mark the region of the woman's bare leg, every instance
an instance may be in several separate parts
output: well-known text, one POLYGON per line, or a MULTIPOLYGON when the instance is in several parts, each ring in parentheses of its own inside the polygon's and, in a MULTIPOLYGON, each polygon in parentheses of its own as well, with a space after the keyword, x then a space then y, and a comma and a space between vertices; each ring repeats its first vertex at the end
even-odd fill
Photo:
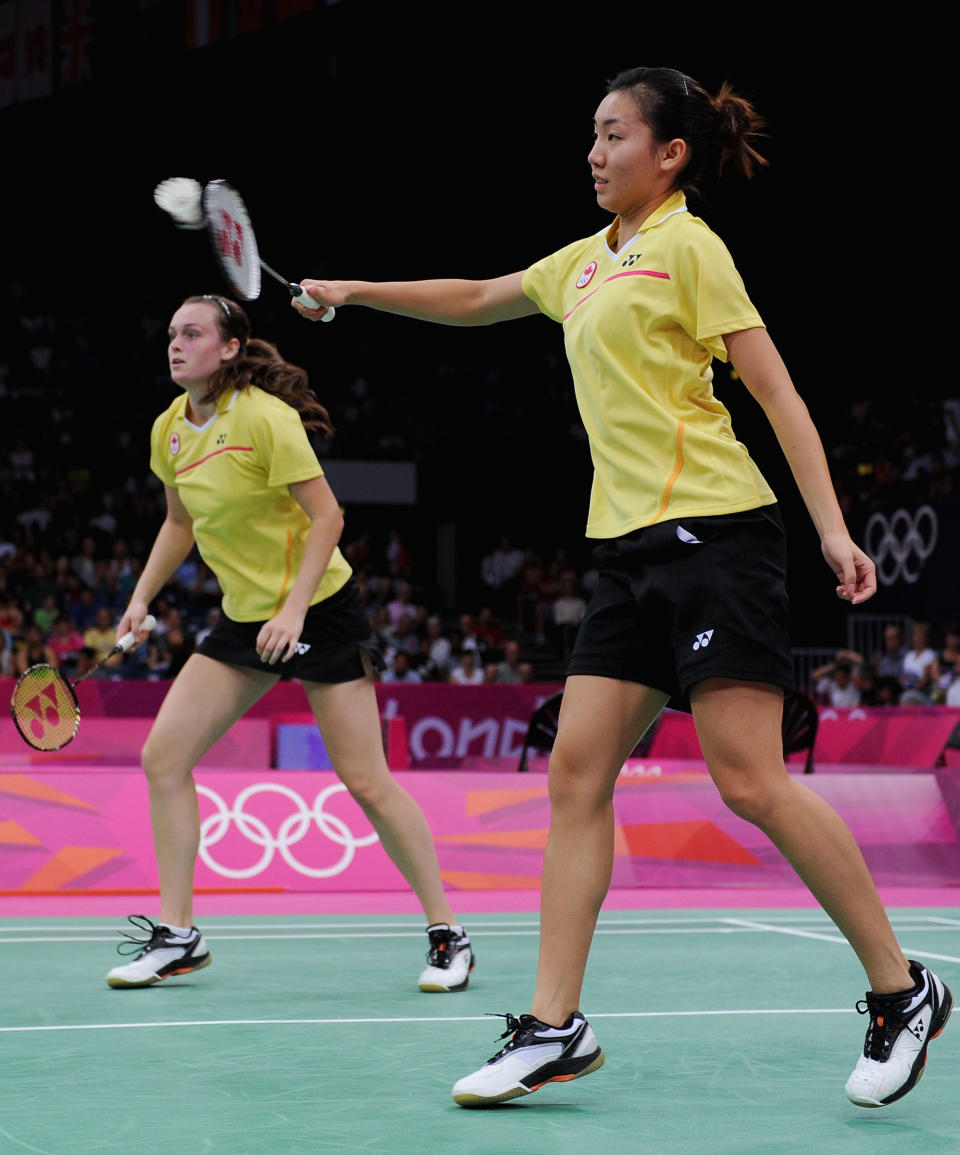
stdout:
POLYGON ((733 812, 762 829, 789 862, 849 942, 865 968, 873 992, 884 993, 906 990, 913 985, 907 962, 897 942, 865 862, 845 822, 819 796, 788 775, 784 767, 781 736, 782 694, 777 687, 756 683, 740 683, 724 679, 710 679, 693 688, 691 698, 693 714, 705 760, 724 801, 733 812))
POLYGON ((415 801, 393 778, 386 763, 374 685, 370 679, 362 678, 351 682, 336 684, 303 683, 332 763, 338 775, 373 825, 384 848, 420 900, 429 924, 441 923, 454 924, 455 920, 442 885, 437 857, 432 835, 423 812, 415 801))
POLYGON ((634 683, 577 674, 567 679, 549 771, 551 821, 542 872, 540 948, 536 989, 531 1009, 536 1018, 559 1027, 579 1005, 583 978, 597 918, 611 881, 614 837, 613 790, 623 763, 665 704, 666 694, 634 683))
POLYGON ((149 788, 151 817, 161 894, 161 923, 188 928, 193 925, 193 885, 195 861, 199 846, 200 823, 193 769, 202 756, 252 704, 277 682, 277 676, 226 664, 194 653, 187 661, 165 698, 142 751, 142 762, 149 788))

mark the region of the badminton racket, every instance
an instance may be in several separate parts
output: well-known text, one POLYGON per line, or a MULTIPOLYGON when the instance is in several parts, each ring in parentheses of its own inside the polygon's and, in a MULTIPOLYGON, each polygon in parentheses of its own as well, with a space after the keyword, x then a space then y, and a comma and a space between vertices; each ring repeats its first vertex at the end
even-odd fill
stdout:
MULTIPOLYGON (((309 309, 317 309, 322 306, 307 294, 299 284, 290 281, 261 259, 249 214, 239 193, 224 180, 210 181, 202 190, 199 183, 189 178, 172 178, 162 182, 154 189, 154 198, 157 204, 172 217, 178 227, 190 229, 206 229, 216 258, 224 275, 236 294, 246 301, 258 299, 261 289, 261 273, 265 273, 284 286, 293 298, 309 309)), ((329 306, 320 319, 329 322, 334 318, 335 310, 329 306)))
MULTIPOLYGON (((18 732, 27 744, 40 751, 54 751, 64 748, 77 734, 81 717, 75 687, 92 675, 117 654, 130 652, 137 644, 136 633, 130 632, 120 638, 109 654, 75 681, 70 682, 55 668, 46 664, 34 664, 22 674, 16 683, 11 701, 11 713, 18 732)), ((157 623, 153 615, 146 615, 139 630, 153 631, 157 623)))

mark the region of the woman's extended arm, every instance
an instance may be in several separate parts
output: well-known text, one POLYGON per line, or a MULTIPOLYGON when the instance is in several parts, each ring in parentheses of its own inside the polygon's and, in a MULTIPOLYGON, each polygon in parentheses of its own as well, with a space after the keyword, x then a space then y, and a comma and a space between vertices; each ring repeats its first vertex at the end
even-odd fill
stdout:
POLYGON ((256 643, 258 653, 264 662, 270 665, 289 660, 294 654, 302 631, 306 613, 342 533, 343 517, 337 500, 325 478, 319 477, 289 485, 290 492, 311 521, 298 571, 282 607, 276 615, 261 628, 256 643))
MULTIPOLYGON (((538 313, 537 305, 523 293, 521 271, 505 276, 487 280, 444 279, 402 282, 337 281, 305 279, 300 283, 308 294, 322 305, 332 307, 355 304, 418 319, 458 326, 479 326, 538 313)), ((321 320, 322 310, 308 310, 294 300, 293 308, 309 320, 321 320)))
POLYGON ((838 595, 854 604, 864 602, 876 592, 875 564, 851 539, 836 497, 820 438, 804 403, 794 387, 782 358, 765 329, 753 328, 725 335, 724 340, 730 359, 748 390, 761 406, 777 437, 820 538, 824 557, 839 579, 838 595))
POLYGON ((183 504, 175 487, 165 485, 167 512, 143 570, 117 629, 118 638, 130 631, 136 631, 138 644, 147 636, 147 632, 138 629, 148 611, 149 604, 189 554, 194 544, 192 519, 183 504))

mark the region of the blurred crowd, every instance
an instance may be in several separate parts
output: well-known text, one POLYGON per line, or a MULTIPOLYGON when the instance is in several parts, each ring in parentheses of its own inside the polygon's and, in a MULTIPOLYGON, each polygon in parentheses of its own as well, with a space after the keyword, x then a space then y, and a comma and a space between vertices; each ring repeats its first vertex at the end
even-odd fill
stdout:
POLYGON ((944 705, 960 707, 960 620, 946 624, 942 637, 935 638, 930 623, 920 621, 913 623, 908 645, 902 626, 890 623, 884 630, 882 648, 871 656, 845 649, 838 650, 833 660, 812 671, 813 691, 819 702, 836 708, 887 705, 918 706, 944 705))
MULTIPOLYGON (((0 307, 13 325, 0 355, 0 405, 17 417, 0 428, 0 674, 15 675, 37 660, 60 666, 73 678, 90 669, 111 648, 119 620, 164 515, 163 488, 147 467, 150 423, 171 395, 163 355, 166 318, 141 314, 136 302, 117 297, 115 328, 93 320, 78 303, 72 316, 51 309, 46 296, 10 283, 0 287, 0 307)), ((466 604, 451 608, 433 586, 431 567, 397 532, 354 533, 343 547, 356 572, 374 633, 386 658, 385 679, 463 684, 560 679, 597 574, 557 544, 544 514, 538 541, 486 540, 477 532, 472 579, 462 582, 466 604)), ((509 358, 491 344, 490 362, 456 369, 439 343, 436 364, 416 366, 423 405, 411 406, 406 390, 396 388, 397 358, 383 347, 357 349, 335 407, 338 430, 334 447, 318 446, 320 454, 405 457, 435 466, 440 477, 463 461, 459 431, 440 428, 439 407, 429 403, 455 385, 478 399, 470 414, 472 440, 498 447, 492 472, 512 476, 531 455, 524 385, 534 378, 541 415, 537 432, 541 443, 574 445, 587 458, 566 368, 560 356, 537 354, 532 344, 509 358)), ((838 412, 823 433, 842 504, 849 510, 885 500, 930 499, 955 494, 960 463, 960 402, 916 398, 906 407, 876 396, 838 412)), ((957 700, 956 629, 936 623, 918 651, 901 642, 905 666, 895 671, 883 655, 846 655, 820 674, 823 700, 857 696, 859 703, 957 700)), ((167 678, 174 676, 216 620, 221 595, 215 578, 195 554, 183 564, 156 603, 158 626, 149 644, 116 664, 108 676, 167 678)), ((564 483, 583 492, 571 459, 549 484, 559 501, 564 483)), ((559 518, 576 534, 577 518, 559 518)))

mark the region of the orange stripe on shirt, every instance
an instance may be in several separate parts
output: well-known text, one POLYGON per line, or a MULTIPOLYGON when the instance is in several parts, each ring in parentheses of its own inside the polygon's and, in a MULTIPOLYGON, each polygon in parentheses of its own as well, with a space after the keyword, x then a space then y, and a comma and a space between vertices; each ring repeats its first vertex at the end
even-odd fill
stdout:
POLYGON ((273 616, 275 616, 281 609, 285 600, 292 570, 292 531, 287 529, 287 541, 285 555, 285 569, 279 597, 275 606, 273 616))
POLYGON ((684 424, 681 420, 678 424, 676 440, 676 462, 675 467, 665 486, 660 507, 651 524, 659 521, 666 511, 668 507, 674 485, 682 470, 684 462, 683 454, 684 424))
POLYGON ((214 457, 225 452, 252 452, 254 447, 248 446, 225 446, 207 455, 196 462, 175 471, 175 476, 178 476, 193 469, 214 457))

